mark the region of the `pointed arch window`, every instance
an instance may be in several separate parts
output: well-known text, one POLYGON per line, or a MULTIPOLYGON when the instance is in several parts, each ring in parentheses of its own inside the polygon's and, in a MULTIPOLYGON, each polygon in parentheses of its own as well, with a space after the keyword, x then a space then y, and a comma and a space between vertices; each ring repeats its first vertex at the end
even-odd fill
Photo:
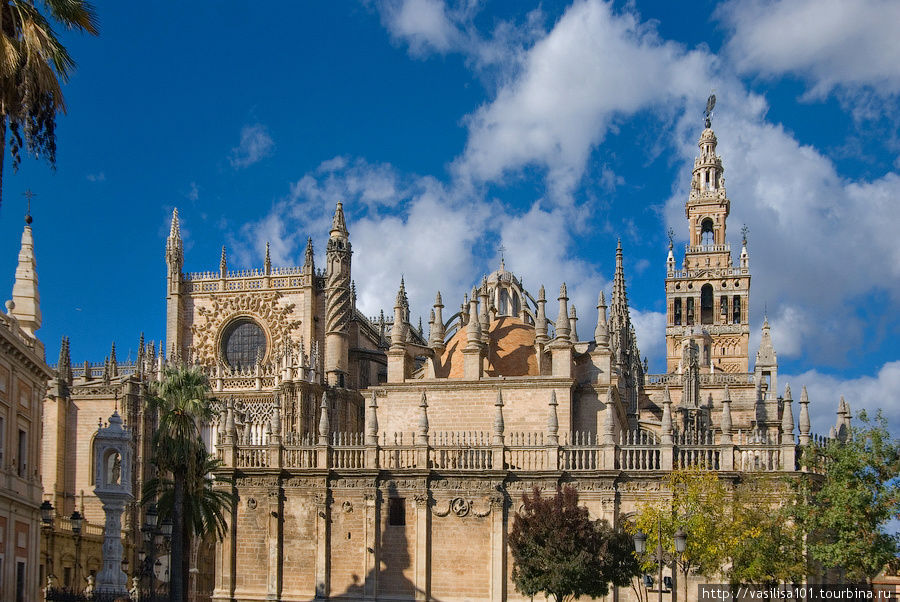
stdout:
POLYGON ((505 288, 501 288, 499 296, 499 310, 498 314, 501 316, 509 315, 510 298, 508 292, 505 288))
POLYGON ((728 323, 728 299, 727 295, 720 296, 720 309, 721 319, 723 323, 728 323))
POLYGON ((701 324, 713 324, 713 309, 714 305, 713 294, 713 289, 712 285, 707 283, 701 289, 701 324))
POLYGON ((673 314, 674 325, 679 326, 682 324, 682 299, 676 298, 674 301, 674 307, 673 314))
POLYGON ((733 322, 737 324, 741 323, 741 301, 740 296, 736 295, 733 298, 733 322))
POLYGON ((694 324, 694 300, 692 297, 687 299, 686 310, 687 315, 686 318, 686 325, 691 326, 694 324))

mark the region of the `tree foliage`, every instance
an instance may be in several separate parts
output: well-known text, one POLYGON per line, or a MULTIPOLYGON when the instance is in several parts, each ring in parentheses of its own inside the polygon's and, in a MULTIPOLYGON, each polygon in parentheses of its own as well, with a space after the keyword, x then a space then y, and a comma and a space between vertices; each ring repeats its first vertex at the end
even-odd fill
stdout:
MULTIPOLYGON (((186 511, 189 507, 185 502, 192 485, 197 486, 197 476, 202 475, 206 456, 198 425, 214 416, 209 397, 211 389, 207 378, 199 367, 169 366, 164 369, 162 380, 155 384, 148 400, 150 407, 158 411, 159 421, 153 437, 154 453, 152 461, 163 478, 170 474, 172 481, 172 567, 183 567, 185 555, 186 511)), ((170 592, 173 601, 181 602, 184 598, 184 582, 179 572, 173 570, 170 592)))
POLYGON ((52 21, 67 29, 74 29, 94 35, 98 33, 96 16, 92 5, 84 0, 42 0, 43 14, 32 0, 0 0, 0 192, 2 192, 2 167, 5 156, 6 130, 11 134, 9 146, 14 170, 19 165, 23 148, 36 157, 43 156, 54 166, 56 153, 55 118, 59 111, 66 112, 60 83, 65 82, 76 64, 55 33, 52 21))
POLYGON ((543 497, 537 488, 529 495, 523 495, 524 510, 515 515, 509 541, 514 560, 512 576, 517 590, 524 595, 533 596, 541 592, 553 597, 556 602, 578 598, 583 595, 598 597, 608 594, 610 585, 627 586, 633 576, 639 574, 639 567, 634 555, 631 537, 622 530, 612 528, 606 520, 591 520, 587 508, 578 505, 578 496, 575 488, 567 486, 551 497, 543 497))
MULTIPOLYGON (((672 498, 642 505, 628 528, 633 532, 640 530, 647 534, 647 552, 642 559, 642 570, 650 575, 657 570, 657 545, 661 541, 664 558, 667 563, 676 560, 684 578, 690 573, 699 573, 710 580, 724 578, 732 583, 769 584, 794 580, 804 573, 802 533, 796 524, 789 520, 793 506, 790 488, 781 482, 751 478, 732 487, 715 472, 694 468, 673 471, 666 479, 672 498), (678 555, 674 548, 674 534, 680 527, 686 534, 686 550, 678 555)), ((687 579, 682 579, 685 588, 687 579)))
POLYGON ((870 581, 900 552, 898 535, 887 533, 883 530, 889 521, 900 517, 900 441, 892 437, 887 427, 887 421, 879 411, 872 420, 861 410, 847 440, 831 439, 824 446, 812 445, 805 451, 803 462, 809 466, 818 466, 824 470, 823 478, 806 478, 801 482, 800 493, 808 502, 797 507, 796 519, 809 534, 808 546, 811 557, 827 569, 842 569, 847 578, 854 581, 870 581))

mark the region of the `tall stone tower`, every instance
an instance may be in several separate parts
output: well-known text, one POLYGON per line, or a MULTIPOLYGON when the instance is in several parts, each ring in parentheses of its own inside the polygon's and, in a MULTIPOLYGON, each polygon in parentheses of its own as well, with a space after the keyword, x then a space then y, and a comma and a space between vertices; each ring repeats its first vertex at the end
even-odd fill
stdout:
POLYGON ((326 251, 326 313, 325 336, 325 371, 328 385, 342 387, 346 386, 346 377, 348 372, 349 336, 348 330, 351 310, 350 277, 351 248, 343 211, 342 203, 337 203, 326 251))
POLYGON ((726 191, 721 157, 716 154, 717 139, 708 116, 699 140, 700 155, 695 159, 689 198, 685 207, 689 231, 689 238, 682 269, 676 270, 671 241, 667 263, 666 291, 667 305, 667 372, 685 372, 684 358, 694 349, 689 343, 696 344, 696 362, 701 372, 748 373, 750 271, 745 237, 742 246, 739 266, 733 266, 730 244, 726 241, 726 226, 731 204, 726 191))
POLYGON ((177 207, 173 212, 170 231, 166 244, 167 285, 166 294, 166 329, 167 335, 166 352, 180 354, 182 342, 181 336, 183 321, 182 292, 182 274, 184 259, 182 242, 178 217, 177 207))

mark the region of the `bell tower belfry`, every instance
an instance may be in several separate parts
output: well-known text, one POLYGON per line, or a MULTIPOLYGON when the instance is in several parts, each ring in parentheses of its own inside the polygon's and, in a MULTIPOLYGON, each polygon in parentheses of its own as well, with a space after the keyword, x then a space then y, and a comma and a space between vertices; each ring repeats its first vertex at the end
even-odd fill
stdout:
POLYGON ((682 270, 677 270, 671 240, 667 262, 666 292, 667 304, 667 372, 680 372, 688 368, 682 365, 683 347, 691 342, 698 346, 700 372, 747 373, 749 365, 749 293, 750 283, 749 258, 744 237, 738 266, 733 265, 730 245, 726 239, 726 225, 730 210, 730 201, 726 193, 721 157, 716 154, 717 138, 711 127, 710 111, 715 100, 710 97, 705 125, 698 144, 701 153, 695 158, 689 197, 685 209, 689 232, 682 270))

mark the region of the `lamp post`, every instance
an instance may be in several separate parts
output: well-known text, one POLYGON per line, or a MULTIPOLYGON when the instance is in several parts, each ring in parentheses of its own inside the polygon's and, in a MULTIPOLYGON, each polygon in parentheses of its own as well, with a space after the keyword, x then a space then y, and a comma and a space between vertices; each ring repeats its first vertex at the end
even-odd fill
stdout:
POLYGON ((49 588, 52 582, 52 563, 53 559, 52 554, 53 518, 54 509, 49 500, 45 500, 40 507, 43 530, 46 535, 47 542, 46 565, 47 588, 49 588))
MULTIPOLYGON (((662 573, 664 561, 663 557, 661 523, 661 517, 657 516, 657 548, 656 552, 657 556, 658 572, 658 601, 662 602, 662 596, 663 580, 662 573)), ((646 546, 647 534, 640 530, 633 535, 635 550, 638 555, 644 554, 646 550, 646 546)), ((675 550, 679 554, 683 553, 686 548, 687 535, 680 527, 674 535, 675 550)), ((676 585, 673 578, 672 590, 672 601, 675 602, 676 592, 676 585)), ((675 568, 673 565, 673 577, 675 576, 675 568)))
POLYGON ((154 594, 154 571, 153 573, 155 550, 155 536, 157 531, 158 515, 156 504, 151 504, 145 512, 144 523, 142 529, 147 550, 147 554, 141 553, 142 572, 141 578, 145 572, 148 578, 148 596, 152 601, 154 594))
POLYGON ((75 593, 77 593, 81 590, 79 578, 80 549, 81 545, 81 536, 83 517, 79 511, 75 510, 70 517, 71 525, 75 540, 75 555, 74 580, 75 593))

